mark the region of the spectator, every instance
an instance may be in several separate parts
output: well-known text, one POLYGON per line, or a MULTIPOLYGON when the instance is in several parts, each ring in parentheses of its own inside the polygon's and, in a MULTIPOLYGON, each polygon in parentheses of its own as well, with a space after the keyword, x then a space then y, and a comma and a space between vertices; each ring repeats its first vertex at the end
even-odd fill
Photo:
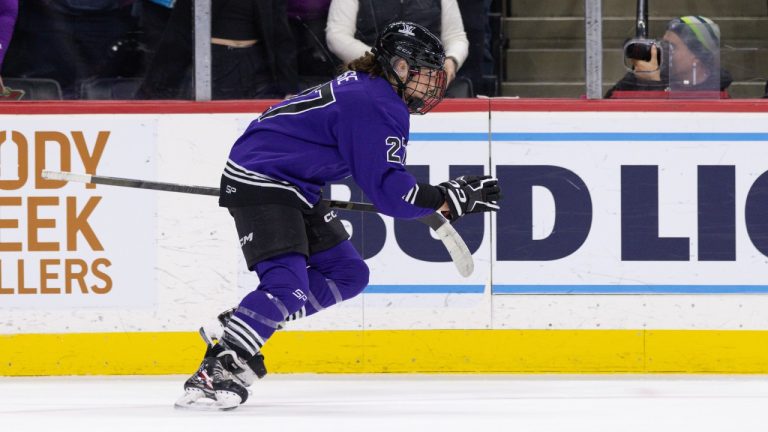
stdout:
MULTIPOLYGON (((298 88, 295 45, 287 23, 285 0, 213 0, 211 16, 212 98, 221 99, 280 98, 296 92, 298 88)), ((137 93, 137 98, 156 99, 174 99, 184 94, 185 78, 190 70, 193 56, 193 0, 177 0, 157 52, 137 93)))
POLYGON ((148 65, 162 37, 163 32, 167 24, 176 0, 143 0, 141 4, 140 25, 142 33, 142 42, 146 51, 145 55, 149 57, 144 61, 148 65))
POLYGON ((48 78, 56 80, 61 86, 65 98, 74 99, 79 97, 80 84, 84 81, 96 77, 130 76, 139 71, 140 64, 135 61, 127 61, 121 56, 127 45, 122 43, 127 35, 135 29, 136 23, 132 14, 133 10, 132 0, 93 0, 88 2, 70 0, 20 1, 19 16, 14 37, 14 43, 6 65, 6 75, 36 78, 48 78))
MULTIPOLYGON (((3 61, 12 36, 18 12, 18 0, 0 0, 0 72, 2 72, 3 61)), ((0 98, 9 98, 11 94, 11 90, 4 87, 2 80, 2 76, 0 73, 0 98)))
MULTIPOLYGON (((458 75, 467 77, 472 83, 472 85, 475 93, 483 88, 483 68, 485 59, 486 43, 486 36, 490 33, 489 28, 489 17, 491 4, 491 0, 483 0, 480 6, 478 0, 458 0, 458 3, 469 45, 468 55, 458 75)), ((483 90, 483 94, 488 93, 483 90)))
POLYGON ((673 90, 700 91, 698 90, 723 91, 733 82, 729 71, 719 68, 720 29, 711 19, 699 16, 685 16, 670 20, 662 40, 662 48, 668 52, 663 56, 660 68, 658 57, 658 50, 655 45, 651 50, 651 60, 645 61, 632 59, 633 71, 628 73, 611 89, 605 95, 610 98, 615 90, 654 90, 658 91, 673 90))
POLYGON ((329 7, 332 0, 287 0, 288 22, 296 42, 297 50, 298 70, 301 89, 311 87, 325 82, 335 77, 341 62, 327 48, 325 32, 329 7))
POLYGON ((467 58, 469 42, 465 33, 460 11, 456 0, 332 0, 329 11, 326 33, 328 45, 331 51, 346 64, 370 51, 379 30, 384 28, 389 23, 400 20, 407 20, 421 24, 440 37, 446 52, 445 68, 449 85, 454 79, 457 72, 467 58))

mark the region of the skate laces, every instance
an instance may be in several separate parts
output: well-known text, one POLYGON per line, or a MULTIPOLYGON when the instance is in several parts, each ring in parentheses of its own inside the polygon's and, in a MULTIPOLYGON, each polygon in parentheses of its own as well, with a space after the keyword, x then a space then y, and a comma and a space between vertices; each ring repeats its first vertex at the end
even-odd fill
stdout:
POLYGON ((225 368, 221 361, 220 362, 217 358, 213 365, 211 373, 214 382, 218 382, 225 381, 231 379, 232 374, 225 368))
POLYGON ((208 370, 214 371, 212 367, 211 369, 207 360, 204 360, 197 372, 189 379, 187 383, 194 385, 202 389, 212 389, 213 378, 209 375, 208 370))

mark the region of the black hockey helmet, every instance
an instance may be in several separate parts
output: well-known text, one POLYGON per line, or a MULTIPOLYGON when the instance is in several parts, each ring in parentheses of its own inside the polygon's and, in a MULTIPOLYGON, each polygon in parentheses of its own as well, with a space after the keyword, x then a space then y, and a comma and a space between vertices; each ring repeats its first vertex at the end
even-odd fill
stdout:
POLYGON ((372 50, 377 60, 389 77, 393 78, 398 88, 398 93, 402 98, 405 93, 406 102, 411 113, 424 114, 429 111, 443 99, 447 82, 444 68, 445 52, 440 39, 423 26, 412 22, 398 21, 390 24, 379 34, 372 50), (396 58, 403 58, 409 66, 409 75, 403 82, 393 68, 396 58), (406 85, 412 81, 416 81, 418 88, 425 89, 413 91, 410 95, 406 94, 406 85), (424 73, 424 68, 428 69, 428 73, 424 73))

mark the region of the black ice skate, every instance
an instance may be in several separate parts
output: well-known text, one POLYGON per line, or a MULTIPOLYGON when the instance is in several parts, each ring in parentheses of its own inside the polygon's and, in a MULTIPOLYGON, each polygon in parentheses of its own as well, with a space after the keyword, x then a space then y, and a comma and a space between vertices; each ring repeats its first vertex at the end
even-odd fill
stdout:
POLYGON ((251 384, 246 382, 253 373, 248 366, 239 360, 236 353, 225 346, 218 343, 208 347, 204 358, 199 368, 184 384, 185 394, 175 403, 175 407, 202 410, 232 410, 247 400, 249 393, 245 386, 251 384))

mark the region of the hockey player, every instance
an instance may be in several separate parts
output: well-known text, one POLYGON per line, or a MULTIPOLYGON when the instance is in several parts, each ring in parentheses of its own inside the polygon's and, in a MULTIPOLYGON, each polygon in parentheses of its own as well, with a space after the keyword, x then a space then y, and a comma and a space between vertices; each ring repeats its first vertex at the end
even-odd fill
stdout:
POLYGON ((359 294, 367 286, 369 271, 336 214, 320 201, 321 188, 327 183, 352 176, 379 211, 392 217, 410 219, 441 211, 452 221, 468 213, 498 210, 498 180, 489 176, 466 176, 434 186, 418 182, 404 169, 409 132, 409 114, 425 114, 437 105, 444 96, 446 81, 444 67, 445 54, 439 39, 422 26, 408 22, 396 22, 387 26, 379 36, 372 51, 349 64, 346 72, 327 83, 271 107, 251 123, 232 148, 221 179, 220 206, 226 207, 233 217, 248 268, 259 275, 260 285, 244 297, 236 309, 219 317, 225 325, 223 335, 208 338, 209 345, 199 370, 185 383, 185 393, 176 406, 231 409, 246 401, 248 394, 246 387, 266 374, 261 348, 286 319, 308 316, 359 294))

